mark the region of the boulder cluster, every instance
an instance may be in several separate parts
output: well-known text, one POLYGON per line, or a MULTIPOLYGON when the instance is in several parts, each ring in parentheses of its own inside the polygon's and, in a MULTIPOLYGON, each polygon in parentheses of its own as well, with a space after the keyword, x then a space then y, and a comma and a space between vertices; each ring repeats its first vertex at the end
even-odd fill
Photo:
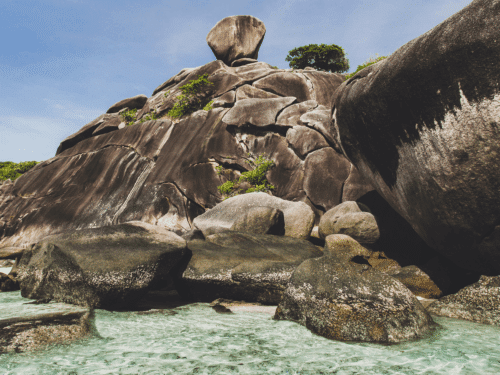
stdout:
POLYGON ((293 320, 322 336, 336 340, 393 343, 422 337, 434 326, 430 313, 498 325, 500 256, 498 198, 500 175, 494 167, 500 160, 498 121, 500 70, 497 63, 500 52, 500 8, 487 0, 477 0, 432 30, 404 46, 388 58, 364 69, 346 81, 343 75, 313 70, 278 69, 256 59, 266 31, 262 21, 250 16, 233 16, 218 22, 206 38, 217 59, 201 67, 184 69, 156 88, 150 97, 140 95, 115 103, 107 112, 62 141, 54 157, 35 166, 15 181, 0 184, 0 258, 18 259, 10 275, 0 274, 2 290, 20 288, 23 297, 64 302, 92 308, 124 309, 136 305, 148 292, 161 289, 175 290, 185 300, 210 302, 223 313, 228 311, 219 301, 227 299, 276 305, 275 320, 293 320), (232 181, 242 181, 262 155, 274 163, 264 176, 268 183, 257 188, 246 182, 238 184, 241 194, 226 196, 221 186, 232 181), (194 95, 200 108, 173 117, 186 86, 205 77, 210 83, 194 95), (425 308, 420 301, 440 299, 425 308))

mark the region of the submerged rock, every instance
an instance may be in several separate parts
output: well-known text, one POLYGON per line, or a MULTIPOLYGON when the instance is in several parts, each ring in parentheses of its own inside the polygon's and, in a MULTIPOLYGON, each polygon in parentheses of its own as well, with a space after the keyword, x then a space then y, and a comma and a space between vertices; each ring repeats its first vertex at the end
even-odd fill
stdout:
POLYGON ((167 285, 181 260, 186 253, 186 243, 184 239, 162 228, 141 222, 132 222, 113 226, 69 232, 63 234, 50 236, 25 251, 18 266, 18 279, 23 297, 37 299, 50 298, 57 301, 98 308, 120 308, 133 306, 149 289, 162 287, 167 285))
POLYGON ((50 345, 61 344, 68 344, 96 333, 93 320, 93 313, 89 309, 61 303, 52 303, 42 306, 44 307, 36 306, 29 308, 25 307, 21 308, 17 307, 16 311, 4 311, 12 307, 5 303, 1 307, 3 316, 0 320, 0 354, 5 353, 13 353, 26 352, 43 349, 50 345))
POLYGON ((389 343, 395 343, 420 337, 430 328, 433 322, 430 316, 412 293, 401 283, 395 279, 372 268, 366 260, 367 253, 357 242, 345 235, 342 240, 326 247, 322 257, 304 261, 294 272, 276 311, 275 320, 291 320, 303 325, 313 332, 330 339, 346 341, 359 341, 389 343))
POLYGON ((433 314, 447 317, 468 320, 485 324, 500 325, 500 276, 481 276, 479 281, 462 289, 457 293, 443 297, 429 306, 428 311, 433 314))

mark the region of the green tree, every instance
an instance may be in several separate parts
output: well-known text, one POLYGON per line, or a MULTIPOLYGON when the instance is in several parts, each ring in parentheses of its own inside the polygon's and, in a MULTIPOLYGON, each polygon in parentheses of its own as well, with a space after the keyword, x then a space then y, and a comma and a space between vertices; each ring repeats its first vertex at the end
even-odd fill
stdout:
POLYGON ((290 51, 285 60, 290 62, 289 67, 296 69, 303 69, 308 66, 312 67, 320 71, 335 72, 341 73, 349 70, 349 61, 345 57, 345 52, 343 48, 334 44, 330 45, 322 44, 311 44, 309 45, 296 48, 290 51))

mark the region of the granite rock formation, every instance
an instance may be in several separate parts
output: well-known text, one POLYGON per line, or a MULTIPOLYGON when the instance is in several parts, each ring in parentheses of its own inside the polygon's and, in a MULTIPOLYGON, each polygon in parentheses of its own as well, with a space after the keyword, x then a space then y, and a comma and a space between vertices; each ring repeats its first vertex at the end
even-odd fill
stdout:
MULTIPOLYGON (((263 41, 266 30, 263 22, 252 16, 231 16, 223 19, 216 24, 208 34, 206 39, 217 60, 222 60, 225 64, 230 65, 235 61, 245 59, 257 59, 259 49, 263 41)), ((251 60, 246 60, 243 62, 251 62, 251 60)))
POLYGON ((224 298, 275 305, 279 302, 292 273, 305 259, 322 256, 322 251, 307 241, 291 237, 261 234, 255 234, 226 230, 206 237, 206 241, 200 240, 189 241, 187 245, 192 254, 185 270, 175 282, 175 286, 180 295, 187 299, 209 302, 218 298, 224 298))
POLYGON ((466 7, 426 33, 404 45, 389 57, 362 70, 341 85, 336 94, 332 110, 332 117, 345 154, 377 190, 429 245, 463 267, 490 275, 500 274, 500 195, 500 172, 495 166, 500 164, 500 68, 498 62, 500 55, 500 5, 499 1, 475 0, 466 7))
POLYGON ((333 97, 333 93, 343 80, 341 75, 306 70, 290 71, 275 69, 262 61, 231 68, 218 59, 198 68, 185 69, 158 87, 138 112, 135 124, 119 128, 123 120, 119 112, 103 114, 63 141, 59 147, 56 156, 39 164, 12 183, 0 185, 0 247, 26 247, 49 235, 77 229, 93 228, 136 220, 162 226, 180 233, 192 229, 194 218, 220 203, 223 198, 217 188, 230 178, 237 178, 252 167, 246 162, 264 153, 277 164, 265 176, 274 187, 273 196, 290 201, 305 202, 313 211, 317 223, 322 213, 345 200, 354 200, 372 189, 347 159, 339 153, 329 134, 330 126, 328 119, 316 116, 314 121, 306 116, 321 108, 327 108, 333 97), (173 120, 167 116, 183 86, 205 73, 213 85, 199 94, 222 105, 209 111, 200 110, 173 120), (267 120, 263 122, 255 121, 246 109, 256 100, 270 110, 262 113, 267 120), (255 87, 256 83, 273 74, 287 82, 271 92, 271 82, 255 87), (301 145, 294 133, 304 130, 312 139, 310 143, 301 145), (302 82, 305 94, 299 94, 287 80, 302 82), (219 165, 232 172, 231 176, 219 175, 216 169, 219 165), (156 113, 158 120, 139 122, 152 112, 156 113))
POLYGON ((182 259, 187 255, 186 241, 175 234, 163 228, 140 222, 133 222, 113 226, 75 231, 70 231, 63 234, 49 236, 25 251, 19 263, 17 273, 23 297, 35 299, 51 299, 57 301, 95 308, 123 308, 132 306, 152 288, 166 287, 172 280, 182 259))
POLYGON ((420 337, 426 333, 433 324, 432 319, 417 299, 402 283, 391 277, 372 268, 366 260, 368 253, 353 239, 344 235, 332 235, 326 238, 338 236, 325 248, 323 257, 306 260, 294 271, 275 314, 276 320, 291 320, 303 325, 313 332, 330 339, 345 341, 359 341, 389 343, 395 343, 420 337))
POLYGON ((467 320, 485 324, 500 325, 500 276, 489 277, 482 275, 479 281, 462 289, 455 294, 448 295, 431 304, 428 308, 428 311, 435 315, 467 320))

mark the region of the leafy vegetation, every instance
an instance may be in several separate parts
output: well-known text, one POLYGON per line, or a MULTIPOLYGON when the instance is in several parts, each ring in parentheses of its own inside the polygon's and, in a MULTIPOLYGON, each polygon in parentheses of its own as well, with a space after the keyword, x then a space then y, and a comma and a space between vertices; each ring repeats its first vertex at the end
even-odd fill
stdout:
POLYGON ((211 100, 210 102, 206 104, 203 108, 203 110, 208 111, 212 110, 213 109, 212 106, 213 102, 214 104, 214 100, 211 100))
MULTIPOLYGON (((176 97, 176 101, 172 109, 168 112, 168 116, 175 118, 179 118, 187 114, 189 114, 201 109, 205 109, 210 104, 210 110, 211 108, 211 103, 207 103, 204 95, 210 86, 214 84, 208 80, 208 73, 200 76, 195 80, 190 80, 190 82, 180 87, 182 94, 176 97)), ((167 96, 168 92, 164 95, 167 96)))
POLYGON ((0 180, 5 180, 10 179, 13 181, 32 168, 40 162, 33 161, 29 161, 27 162, 14 163, 12 162, 0 162, 0 180))
POLYGON ((345 72, 349 70, 349 61, 345 57, 345 53, 343 48, 334 44, 330 45, 322 44, 312 44, 296 48, 290 51, 285 60, 285 61, 289 61, 289 66, 294 69, 303 69, 308 66, 309 66, 321 71, 334 72, 345 72))
POLYGON ((127 126, 133 125, 136 121, 137 111, 137 109, 130 109, 132 110, 125 111, 122 113, 121 114, 122 120, 127 123, 127 126))
POLYGON ((379 58, 377 53, 374 59, 371 57, 361 65, 358 65, 358 66, 355 72, 346 75, 346 79, 350 79, 352 77, 358 72, 365 68, 378 62, 388 57, 386 56, 380 56, 379 58))
MULTIPOLYGON (((226 198, 243 193, 258 192, 267 192, 274 189, 274 186, 267 181, 266 174, 275 164, 273 160, 269 160, 264 155, 260 155, 253 161, 251 160, 247 162, 254 168, 252 170, 243 172, 237 181, 228 181, 218 187, 219 192, 226 198)), ((225 173, 226 171, 221 165, 216 168, 218 175, 225 173)), ((252 154, 248 154, 249 158, 252 154)))
POLYGON ((148 114, 142 118, 141 117, 140 123, 142 123, 146 121, 153 120, 158 120, 156 110, 154 110, 148 114))

